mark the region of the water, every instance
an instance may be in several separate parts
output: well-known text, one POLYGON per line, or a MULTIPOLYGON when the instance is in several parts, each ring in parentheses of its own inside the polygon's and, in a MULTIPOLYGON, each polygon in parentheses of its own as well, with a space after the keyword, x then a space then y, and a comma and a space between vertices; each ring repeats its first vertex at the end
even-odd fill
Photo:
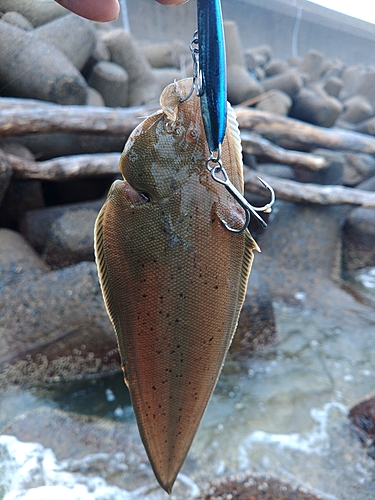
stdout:
MULTIPOLYGON (((362 397, 374 390, 375 360, 375 344, 374 327, 366 317, 358 318, 356 332, 341 325, 325 327, 324 318, 311 311, 300 296, 300 307, 289 307, 283 304, 275 304, 275 312, 279 333, 279 341, 276 347, 245 362, 227 362, 190 453, 177 482, 173 496, 169 497, 157 486, 147 463, 132 455, 132 451, 89 454, 79 459, 58 460, 52 451, 37 443, 22 443, 12 436, 0 436, 0 498, 7 500, 23 499, 86 500, 163 500, 170 498, 177 500, 193 499, 201 491, 201 486, 207 479, 240 472, 254 475, 266 473, 303 486, 327 499, 352 500, 372 500, 375 496, 375 462, 368 457, 352 432, 347 419, 348 409, 362 397)), ((64 391, 11 391, 5 394, 0 403, 0 422, 4 424, 29 409, 46 406, 95 416, 114 425, 124 424, 135 434, 135 424, 127 393, 120 376, 82 385, 63 387, 64 391)), ((373 273, 370 269, 365 280, 363 272, 358 284, 371 283, 373 273)))
POLYGON ((375 301, 375 267, 369 267, 353 271, 347 271, 344 276, 347 281, 353 286, 363 295, 371 300, 375 301))
POLYGON ((324 330, 309 311, 277 307, 276 311, 280 335, 278 350, 273 359, 251 361, 247 375, 236 378, 224 374, 209 412, 220 414, 219 400, 224 405, 225 395, 232 398, 232 410, 226 418, 221 418, 215 432, 208 434, 199 451, 216 464, 217 470, 235 469, 248 470, 257 473, 269 473, 297 482, 316 492, 324 493, 326 498, 355 499, 362 500, 374 498, 374 462, 364 454, 361 446, 351 434, 346 416, 349 408, 356 401, 374 389, 375 355, 373 348, 373 327, 367 325, 367 333, 359 323, 358 338, 354 335, 350 336, 338 329, 324 330))

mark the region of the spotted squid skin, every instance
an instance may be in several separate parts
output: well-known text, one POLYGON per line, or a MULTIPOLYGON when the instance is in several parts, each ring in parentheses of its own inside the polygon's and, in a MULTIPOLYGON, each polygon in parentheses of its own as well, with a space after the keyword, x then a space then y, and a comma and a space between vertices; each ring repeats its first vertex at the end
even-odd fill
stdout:
MULTIPOLYGON (((169 493, 184 461, 215 386, 237 325, 256 244, 249 232, 234 234, 226 230, 220 220, 225 220, 235 227, 243 225, 244 215, 224 188, 212 180, 205 164, 209 154, 202 124, 198 97, 194 96, 182 104, 180 98, 188 93, 192 81, 183 80, 165 88, 161 98, 162 110, 149 117, 138 126, 128 140, 120 161, 120 169, 125 179, 113 184, 95 225, 95 253, 105 303, 116 332, 126 382, 128 386, 140 434, 156 477, 162 487, 169 493)), ((233 111, 229 112, 228 130, 223 145, 222 159, 229 176, 239 191, 243 189, 241 153, 239 134, 233 111)))

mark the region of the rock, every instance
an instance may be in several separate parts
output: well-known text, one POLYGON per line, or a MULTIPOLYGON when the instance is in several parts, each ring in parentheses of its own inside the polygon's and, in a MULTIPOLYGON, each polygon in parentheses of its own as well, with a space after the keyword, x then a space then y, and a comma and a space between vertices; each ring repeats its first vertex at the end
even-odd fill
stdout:
POLYGON ((172 41, 171 48, 172 60, 173 66, 182 70, 188 65, 192 62, 192 56, 189 48, 185 42, 181 40, 177 39, 172 41))
POLYGON ((93 68, 98 62, 103 61, 110 61, 110 53, 108 48, 100 37, 96 36, 96 41, 93 49, 89 57, 89 58, 81 72, 85 76, 86 80, 91 73, 93 68))
POLYGON ((271 298, 268 285, 264 283, 258 273, 252 271, 244 304, 240 316, 238 326, 229 351, 229 355, 228 359, 234 359, 236 360, 247 359, 255 352, 269 348, 275 344, 276 340, 277 331, 271 298))
POLYGON ((172 54, 172 49, 170 45, 166 43, 161 43, 157 44, 146 44, 141 46, 142 52, 150 64, 154 68, 161 68, 172 67, 174 66, 174 62, 172 54))
POLYGON ((263 67, 269 62, 272 56, 272 49, 267 45, 256 48, 250 49, 246 49, 244 53, 245 60, 246 66, 249 71, 253 71, 259 66, 263 67))
POLYGON ((98 177, 88 177, 72 179, 61 182, 57 181, 48 183, 48 189, 46 188, 44 192, 47 206, 52 206, 79 203, 89 201, 97 201, 105 197, 114 179, 120 177, 120 174, 109 174, 108 176, 98 177))
POLYGON ((344 69, 341 76, 343 82, 343 86, 341 92, 340 90, 339 98, 343 101, 356 94, 361 81, 362 77, 365 73, 365 70, 362 64, 357 65, 349 66, 344 69))
POLYGON ((305 297, 308 302, 310 308, 319 307, 326 321, 325 310, 333 322, 340 321, 341 325, 345 314, 343 308, 349 301, 352 308, 354 300, 350 295, 343 292, 331 279, 340 276, 338 257, 341 247, 342 224, 345 219, 347 208, 340 206, 329 207, 306 204, 297 204, 279 201, 277 210, 272 213, 268 228, 258 237, 257 241, 262 251, 254 260, 253 271, 259 272, 264 282, 268 283, 273 300, 281 300, 289 303, 295 303, 295 297, 305 297))
POLYGON ((225 44, 226 48, 226 60, 228 66, 235 66, 246 67, 245 60, 238 27, 237 23, 233 21, 225 21, 224 24, 225 44))
POLYGON ((242 66, 232 65, 227 67, 227 71, 228 100, 233 105, 239 104, 260 94, 263 92, 263 88, 261 84, 251 77, 247 70, 242 66))
POLYGON ((0 225, 4 227, 16 228, 21 217, 27 210, 44 207, 45 204, 42 186, 41 182, 37 180, 11 180, 3 200, 3 205, 0 214, 0 225))
POLYGON ((175 68, 162 68, 158 69, 154 69, 153 72, 157 82, 158 82, 160 93, 160 95, 164 88, 175 80, 177 81, 181 79, 182 78, 180 70, 175 68))
POLYGON ((345 154, 341 152, 317 148, 313 152, 313 154, 324 158, 328 162, 329 168, 318 171, 313 171, 305 169, 295 169, 295 177, 297 181, 327 185, 339 185, 343 183, 344 169, 346 162, 346 158, 345 154))
POLYGON ((344 112, 340 115, 340 119, 351 123, 358 123, 363 121, 369 118, 374 115, 374 111, 372 106, 368 100, 364 97, 360 95, 356 95, 351 97, 344 101, 344 112))
POLYGON ((18 12, 10 11, 11 12, 6 12, 1 18, 2 21, 7 22, 17 27, 26 31, 30 31, 34 29, 34 27, 31 22, 18 12))
POLYGON ((288 67, 285 61, 278 59, 272 59, 264 65, 264 67, 265 73, 267 77, 273 76, 277 74, 285 72, 288 68, 288 67))
POLYGON ((358 132, 370 135, 375 135, 375 117, 372 117, 359 123, 354 127, 354 130, 358 132))
MULTIPOLYGON (((122 498, 131 497, 136 490, 139 497, 165 498, 154 478, 135 424, 81 415, 44 406, 26 412, 15 418, 0 430, 3 436, 8 436, 9 442, 16 444, 12 448, 19 453, 23 452, 22 443, 28 443, 27 452, 31 458, 26 463, 28 479, 35 486, 33 493, 47 484, 80 484, 83 490, 88 478, 92 477, 90 494, 84 497, 94 496, 98 498, 122 498), (112 490, 109 496, 103 496, 107 485, 116 486, 122 489, 117 496, 112 490), (51 469, 56 471, 52 482, 49 475, 51 469)), ((233 476, 214 479, 207 486, 207 480, 201 491, 197 486, 197 474, 202 477, 206 467, 204 460, 195 459, 189 454, 173 490, 173 498, 203 500, 319 500, 304 488, 264 475, 255 477, 242 473, 233 476)), ((5 462, 9 460, 9 456, 4 445, 6 438, 0 443, 5 462)), ((18 477, 18 461, 13 460, 11 472, 18 477)))
POLYGON ((305 87, 303 87, 294 98, 293 105, 290 112, 290 116, 319 126, 332 127, 342 110, 342 104, 337 99, 328 96, 324 98, 315 91, 305 87))
POLYGON ((341 120, 340 117, 336 120, 334 127, 337 128, 346 130, 350 130, 355 131, 356 129, 356 125, 352 123, 341 120))
POLYGON ((371 68, 373 69, 369 69, 361 76, 357 90, 358 94, 364 97, 375 107, 375 69, 371 68))
POLYGON ((297 68, 301 65, 303 60, 302 59, 301 57, 292 55, 287 59, 288 65, 292 68, 297 68))
POLYGON ((277 89, 282 91, 289 95, 293 99, 302 87, 302 80, 300 76, 296 71, 292 69, 283 73, 279 74, 266 78, 262 80, 262 84, 266 92, 267 91, 277 89))
POLYGON ((277 479, 266 476, 253 477, 245 476, 233 476, 235 477, 213 481, 203 496, 198 497, 197 500, 223 500, 227 499, 246 500, 318 500, 321 498, 310 493, 304 488, 285 483, 277 479))
POLYGON ((263 173, 284 179, 295 180, 295 172, 293 168, 288 165, 273 163, 269 163, 261 163, 256 166, 256 169, 260 174, 261 177, 263 173))
POLYGON ((128 105, 129 83, 129 78, 127 73, 123 67, 115 63, 108 61, 100 61, 93 67, 90 75, 87 80, 89 85, 98 91, 103 98, 106 106, 113 107, 125 107, 128 105))
POLYGON ((129 78, 129 106, 135 106, 158 100, 159 98, 159 87, 150 65, 130 34, 123 30, 117 29, 108 32, 104 34, 102 39, 108 47, 110 51, 112 61, 120 65, 127 71, 129 78))
POLYGON ((2 42, 2 49, 0 53, 0 84, 3 88, 4 94, 8 95, 46 100, 62 104, 85 104, 87 97, 87 85, 83 77, 68 59, 57 49, 52 45, 48 45, 35 39, 28 33, 5 22, 0 21, 0 38, 2 42))
POLYGON ((24 159, 33 161, 35 158, 31 151, 19 141, 11 138, 9 139, 6 138, 0 141, 0 148, 3 152, 17 156, 18 156, 24 159))
POLYGON ((340 60, 339 59, 335 59, 333 60, 326 61, 323 63, 322 70, 322 77, 323 75, 325 81, 333 77, 337 77, 341 79, 341 75, 345 67, 344 63, 340 60))
POLYGON ((51 44, 61 51, 80 72, 85 65, 93 51, 96 43, 95 29, 93 23, 74 14, 68 14, 46 23, 34 30, 32 36, 37 40, 47 44, 51 44))
POLYGON ((226 21, 224 24, 226 47, 227 73, 228 99, 232 105, 239 104, 260 94, 264 91, 260 83, 251 76, 247 69, 241 43, 237 24, 233 21, 226 21))
POLYGON ((0 230, 0 239, 1 243, 0 250, 0 275, 1 285, 7 284, 13 280, 16 285, 21 274, 26 274, 32 279, 41 276, 49 270, 45 263, 39 258, 34 250, 30 246, 17 232, 2 228, 0 230))
POLYGON ((183 69, 192 62, 192 56, 188 45, 183 40, 173 40, 172 43, 156 43, 142 42, 140 45, 141 50, 144 55, 153 68, 159 69, 174 68, 183 69))
POLYGON ((362 153, 354 153, 349 151, 344 153, 346 160, 344 167, 344 171, 343 184, 350 186, 355 186, 361 183, 375 175, 375 159, 373 155, 362 153))
POLYGON ((36 255, 34 251, 19 234, 9 230, 0 229, 0 287, 3 292, 0 296, 0 308, 2 312, 0 319, 0 361, 1 381, 34 386, 60 380, 74 380, 79 378, 96 376, 117 371, 119 367, 116 340, 102 300, 95 263, 86 262, 54 272, 48 272, 46 266, 36 255))
POLYGON ((324 85, 324 88, 328 95, 338 98, 339 95, 343 85, 342 79, 336 76, 331 76, 331 77, 327 79, 324 85))
POLYGON ((343 250, 342 257, 343 261, 342 265, 344 270, 354 270, 369 266, 375 266, 375 210, 371 208, 358 207, 352 210, 348 216, 343 227, 343 250))
POLYGON ((14 419, 2 429, 2 433, 12 435, 22 442, 39 442, 43 447, 52 449, 58 460, 71 459, 81 459, 88 455, 100 453, 110 453, 114 450, 119 453, 128 453, 129 449, 139 457, 137 461, 146 464, 147 458, 140 439, 135 429, 118 422, 112 422, 45 407, 32 410, 26 415, 14 419))
MULTIPOLYGON (((154 476, 136 426, 132 423, 76 414, 44 406, 24 413, 13 419, 1 432, 7 435, 0 444, 0 452, 4 455, 3 466, 3 476, 6 484, 3 489, 6 495, 10 475, 12 494, 19 491, 29 497, 29 490, 35 498, 70 498, 72 490, 75 499, 99 498, 104 499, 122 499, 134 497, 134 491, 140 492, 139 498, 165 498, 154 476), (27 483, 25 479, 24 470, 27 470, 27 483), (5 446, 8 441, 9 449, 5 446)), ((193 480, 187 480, 177 478, 173 491, 173 498, 192 499, 197 488, 193 480)), ((190 476, 191 469, 199 469, 194 460, 188 456, 183 469, 185 478, 190 476)))
POLYGON ((115 136, 111 134, 102 134, 98 135, 90 134, 49 133, 48 133, 44 134, 28 134, 19 138, 19 141, 27 147, 40 161, 62 156, 87 153, 116 152, 120 152, 124 149, 125 138, 120 136, 115 136))
POLYGON ((300 72, 303 77, 309 81, 318 81, 319 78, 322 72, 323 60, 323 55, 319 52, 314 50, 310 50, 306 55, 303 60, 299 68, 300 72))
MULTIPOLYGON (((375 320, 375 308, 359 301, 351 293, 347 293, 339 283, 341 272, 342 224, 349 207, 344 206, 326 207, 304 203, 296 204, 278 201, 269 221, 268 228, 256 239, 263 253, 255 255, 253 270, 259 272, 263 281, 268 283, 272 299, 279 307, 285 304, 300 309, 301 318, 306 314, 306 331, 321 332, 331 332, 344 340, 344 352, 347 356, 346 345, 353 345, 354 340, 360 342, 360 351, 364 352, 370 348, 367 339, 372 338, 371 334, 375 320)), ((299 339, 291 341, 297 354, 299 339)), ((326 380, 320 390, 324 393, 329 382, 326 380)), ((301 320, 300 329, 304 329, 304 321, 301 320)), ((349 459, 348 465, 349 469, 353 459, 349 459)), ((282 457, 282 448, 277 451, 282 457)), ((354 453, 353 464, 357 460, 354 453)), ((333 351, 326 348, 326 353, 333 351)), ((298 376, 296 382, 299 387, 298 376)))
POLYGON ((256 155, 243 151, 243 160, 244 166, 245 166, 251 169, 256 169, 258 164, 258 161, 256 155))
POLYGON ((359 189, 369 191, 375 191, 375 176, 374 176, 372 177, 371 177, 367 180, 362 182, 356 186, 359 189))
POLYGON ((86 105, 91 106, 96 106, 98 107, 105 106, 105 103, 103 98, 101 94, 95 89, 89 86, 88 90, 88 94, 87 98, 86 105))
POLYGON ((330 96, 325 90, 321 82, 313 82, 308 85, 308 88, 314 92, 325 102, 327 107, 329 111, 329 118, 325 122, 324 126, 328 127, 333 125, 341 114, 343 110, 343 105, 341 101, 337 98, 330 96))
POLYGON ((93 50, 91 54, 91 58, 96 62, 101 61, 109 61, 110 59, 110 52, 108 48, 101 38, 97 37, 93 50))
POLYGON ((29 242, 43 257, 47 264, 55 268, 65 267, 83 261, 94 261, 93 243, 94 225, 97 215, 104 201, 100 201, 80 203, 80 204, 58 206, 28 211, 22 219, 20 227, 22 233, 29 242))
POLYGON ((280 90, 272 90, 268 94, 264 94, 264 98, 263 98, 257 103, 255 107, 261 110, 283 115, 288 115, 289 112, 292 106, 292 100, 289 95, 284 92, 280 90))
MULTIPOLYGON (((23 468, 16 459, 11 472, 19 478, 12 484, 28 496, 29 484, 21 483, 23 477, 22 470, 34 463, 27 477, 33 484, 31 489, 36 498, 52 498, 45 495, 45 490, 53 484, 58 484, 56 495, 69 495, 74 489, 77 493, 76 498, 124 498, 132 495, 131 491, 145 488, 149 491, 156 490, 158 486, 137 430, 135 426, 114 421, 95 418, 45 407, 28 411, 12 420, 2 431, 9 436, 9 440, 19 440, 15 447, 22 454, 22 445, 29 451, 23 458, 26 463, 23 468)), ((176 490, 183 494, 178 498, 191 498, 189 484, 188 486, 177 480, 176 490)), ((4 453, 4 443, 2 443, 0 452, 4 453)), ((6 464, 3 471, 6 478, 6 464)))
POLYGON ((291 111, 290 116, 316 125, 321 123, 329 119, 329 111, 324 101, 315 92, 303 86, 295 97, 291 111))
POLYGON ((1 0, 1 11, 4 12, 14 11, 23 15, 35 27, 48 22, 69 12, 65 9, 52 0, 43 0, 43 2, 37 1, 30 2, 29 0, 1 0))
POLYGON ((12 174, 12 168, 10 163, 8 159, 5 155, 1 154, 1 150, 0 153, 0 210, 2 205, 3 199, 8 188, 9 184, 12 174))
POLYGON ((260 81, 264 80, 266 76, 265 71, 261 66, 257 66, 251 73, 251 75, 255 78, 260 81))
POLYGON ((368 454, 375 460, 375 395, 369 395, 350 409, 349 418, 368 454))

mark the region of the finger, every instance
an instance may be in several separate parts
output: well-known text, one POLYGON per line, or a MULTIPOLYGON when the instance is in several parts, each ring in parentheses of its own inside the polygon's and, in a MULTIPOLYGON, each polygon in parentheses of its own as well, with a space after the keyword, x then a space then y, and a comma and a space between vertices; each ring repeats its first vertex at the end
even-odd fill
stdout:
POLYGON ((120 7, 119 6, 118 0, 104 0, 100 1, 94 0, 54 0, 59 4, 82 17, 95 21, 106 22, 115 20, 118 16, 120 7))
POLYGON ((155 0, 159 3, 168 6, 170 6, 182 4, 187 2, 189 0, 155 0))

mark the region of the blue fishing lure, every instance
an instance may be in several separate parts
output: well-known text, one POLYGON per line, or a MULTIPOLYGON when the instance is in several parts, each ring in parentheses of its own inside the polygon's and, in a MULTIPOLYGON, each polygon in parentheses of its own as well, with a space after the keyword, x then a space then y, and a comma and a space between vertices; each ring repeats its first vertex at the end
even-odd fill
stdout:
POLYGON ((194 62, 194 71, 193 86, 187 100, 195 87, 200 98, 201 113, 210 155, 205 165, 211 173, 211 177, 226 188, 244 210, 246 218, 244 225, 238 229, 231 228, 226 222, 222 221, 224 225, 229 231, 237 233, 244 231, 249 225, 252 214, 262 226, 267 227, 266 223, 257 212, 269 212, 275 200, 274 192, 270 185, 259 178, 265 188, 271 192, 271 201, 262 207, 253 207, 236 188, 230 180, 221 161, 221 146, 225 135, 227 118, 227 91, 226 68, 226 57, 223 24, 220 0, 197 0, 198 29, 191 44, 191 48, 194 62), (198 49, 194 48, 194 44, 198 44, 198 49))
POLYGON ((226 64, 225 47, 221 7, 220 0, 197 0, 198 26, 199 64, 201 80, 200 94, 201 98, 201 110, 208 146, 211 152, 215 152, 219 150, 224 138, 226 128, 227 114, 227 97, 226 64))

